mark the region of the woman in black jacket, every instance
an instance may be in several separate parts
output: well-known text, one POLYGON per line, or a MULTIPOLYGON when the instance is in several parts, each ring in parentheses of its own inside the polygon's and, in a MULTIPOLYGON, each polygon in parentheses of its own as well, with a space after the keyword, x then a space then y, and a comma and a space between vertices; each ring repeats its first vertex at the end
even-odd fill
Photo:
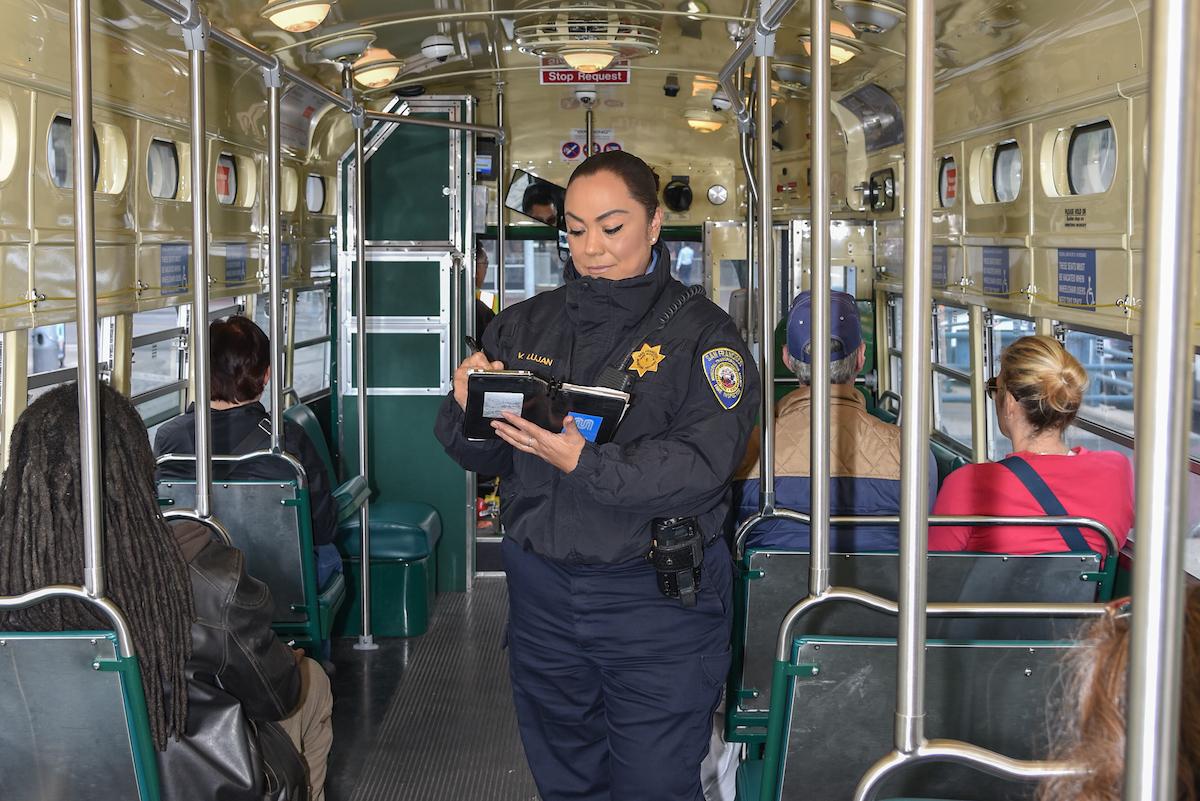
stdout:
MULTIPOLYGON (((319 666, 281 643, 269 627, 273 604, 265 586, 246 575, 241 552, 211 540, 205 527, 194 522, 169 528, 159 513, 154 484, 154 463, 143 423, 130 402, 105 384, 100 385, 106 593, 128 619, 141 666, 153 741, 158 750, 163 798, 169 801, 298 801, 321 798, 325 761, 331 741, 329 684, 319 666)), ((0 486, 0 595, 16 595, 53 583, 78 583, 83 574, 77 385, 58 386, 34 402, 20 417, 11 436, 9 463, 0 486)), ((0 630, 87 630, 108 627, 87 608, 73 600, 47 602, 0 616, 0 630)))
POLYGON ((721 534, 730 506, 730 479, 742 456, 755 418, 758 382, 750 355, 727 314, 671 277, 669 251, 658 241, 662 220, 654 174, 644 162, 624 151, 594 155, 576 169, 566 190, 565 217, 571 252, 564 286, 503 310, 483 334, 484 352, 460 364, 436 424, 436 434, 452 458, 469 470, 500 477, 501 512, 506 534, 502 549, 509 590, 508 648, 516 712, 527 757, 543 801, 618 799, 625 801, 701 801, 700 766, 707 751, 712 718, 730 662, 731 556, 721 534), (510 412, 491 421, 498 439, 471 442, 463 434, 469 369, 529 370, 551 380, 587 385, 631 384, 632 401, 611 442, 596 441, 601 422, 576 412, 565 419, 563 431, 548 431, 510 412), (657 571, 648 558, 654 548, 660 567, 669 532, 678 561, 703 558, 698 569, 657 571))

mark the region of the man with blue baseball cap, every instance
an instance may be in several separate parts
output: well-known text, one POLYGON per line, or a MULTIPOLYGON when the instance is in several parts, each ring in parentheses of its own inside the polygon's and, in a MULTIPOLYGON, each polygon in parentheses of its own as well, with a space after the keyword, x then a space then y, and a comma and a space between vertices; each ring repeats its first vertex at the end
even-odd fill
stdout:
MULTIPOLYGON (((831 514, 838 515, 898 514, 900 506, 900 429, 871 415, 853 382, 865 363, 865 347, 856 300, 845 292, 831 292, 829 377, 831 385, 830 433, 831 514)), ((810 458, 812 297, 806 290, 794 299, 788 317, 783 361, 799 380, 800 387, 780 400, 776 406, 775 454, 777 506, 804 512, 810 512, 810 458)), ((831 529, 831 551, 838 552, 893 550, 898 548, 898 531, 895 525, 838 526, 831 529)), ((808 526, 787 520, 774 520, 755 527, 748 536, 747 547, 808 550, 810 544, 808 526)), ((751 436, 751 444, 734 489, 735 509, 740 521, 757 512, 759 501, 758 437, 751 436)), ((931 452, 929 499, 936 497, 937 469, 931 452)))

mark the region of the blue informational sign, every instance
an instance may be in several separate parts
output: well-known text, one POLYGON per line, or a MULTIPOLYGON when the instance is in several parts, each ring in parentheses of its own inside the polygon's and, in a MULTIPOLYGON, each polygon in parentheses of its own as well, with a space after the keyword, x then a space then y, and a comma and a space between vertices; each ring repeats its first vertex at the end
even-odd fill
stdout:
POLYGON ((1089 311, 1095 311, 1096 265, 1096 251, 1092 249, 1057 249, 1057 263, 1058 304, 1089 311))
POLYGON ((179 294, 187 290, 190 253, 190 244, 163 244, 160 248, 160 285, 163 294, 179 294))
POLYGON ((947 246, 935 246, 932 247, 932 285, 935 287, 945 287, 948 282, 948 250, 947 246))
POLYGON ((248 257, 248 246, 243 243, 230 243, 226 245, 225 278, 226 283, 238 283, 245 282, 248 257))
POLYGON ((291 260, 291 250, 290 243, 281 243, 281 266, 282 268, 281 277, 288 278, 291 260))
POLYGON ((983 284, 983 290, 985 294, 1000 295, 1008 295, 1010 291, 1010 266, 1009 247, 984 246, 982 250, 983 284))

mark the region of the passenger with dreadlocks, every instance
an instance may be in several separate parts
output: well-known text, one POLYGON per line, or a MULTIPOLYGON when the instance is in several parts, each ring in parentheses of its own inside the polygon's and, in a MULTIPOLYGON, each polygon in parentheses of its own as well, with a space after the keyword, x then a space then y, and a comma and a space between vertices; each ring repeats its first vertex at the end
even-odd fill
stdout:
MULTIPOLYGON (((269 627, 273 605, 267 588, 245 574, 243 554, 210 539, 206 527, 192 521, 169 527, 159 512, 154 481, 154 463, 143 423, 130 401, 102 382, 100 404, 106 593, 127 618, 141 666, 153 740, 158 751, 164 801, 294 801, 322 801, 326 758, 332 740, 330 684, 318 664, 281 644, 269 627)), ((0 595, 17 595, 54 583, 79 583, 84 572, 77 385, 73 383, 53 389, 30 405, 17 422, 9 446, 10 460, 0 485, 0 595)), ((56 600, 0 615, 0 630, 54 631, 104 629, 108 625, 76 600, 56 600)))

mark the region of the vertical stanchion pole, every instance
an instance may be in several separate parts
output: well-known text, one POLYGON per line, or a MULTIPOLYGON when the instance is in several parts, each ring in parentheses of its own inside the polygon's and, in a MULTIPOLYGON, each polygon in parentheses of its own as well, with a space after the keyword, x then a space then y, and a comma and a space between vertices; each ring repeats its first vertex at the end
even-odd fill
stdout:
POLYGON ((934 0, 908 0, 905 90, 906 103, 904 238, 905 256, 903 278, 909 301, 903 316, 903 378, 901 464, 900 553, 897 690, 894 742, 897 752, 910 754, 923 744, 926 613, 926 554, 927 550, 929 409, 931 372, 930 343, 932 285, 930 268, 932 239, 931 176, 933 133, 933 67, 932 63, 934 0))
POLYGON ((505 110, 504 81, 498 81, 496 85, 496 124, 502 135, 497 138, 497 238, 496 275, 497 309, 504 309, 505 280, 506 230, 505 226, 506 208, 505 204, 508 182, 507 146, 504 138, 505 128, 505 110))
POLYGON ((972 458, 975 463, 987 462, 987 437, 988 431, 985 368, 986 335, 985 312, 981 306, 971 305, 968 312, 969 326, 969 335, 972 412, 972 458))
POLYGON ((811 340, 810 363, 811 370, 810 441, 810 596, 822 595, 829 589, 830 511, 829 488, 830 458, 829 431, 831 394, 830 379, 831 326, 830 273, 830 26, 829 3, 814 1, 811 5, 810 38, 812 163, 810 240, 811 244, 811 340))
POLYGON ((1125 796, 1126 801, 1173 801, 1176 797, 1176 759, 1178 746, 1184 592, 1183 557, 1187 518, 1188 445, 1192 382, 1189 312, 1193 263, 1193 206, 1195 199, 1197 51, 1195 45, 1200 16, 1194 0, 1156 0, 1152 3, 1150 85, 1149 155, 1144 292, 1138 378, 1135 397, 1137 558, 1134 567, 1126 751, 1125 796))
MULTIPOLYGON (((752 123, 739 119, 739 151, 746 178, 747 193, 745 234, 746 238, 745 307, 746 339, 748 344, 752 343, 755 335, 753 277, 756 265, 755 211, 758 203, 758 189, 751 154, 752 142, 752 123)), ((739 65, 735 79, 737 93, 739 98, 745 90, 746 78, 744 69, 739 65)), ((719 265, 713 264, 714 274, 719 278, 720 272, 719 265)))
POLYGON ((592 108, 588 107, 585 113, 585 133, 584 154, 584 159, 596 154, 593 152, 594 134, 594 117, 592 108))
POLYGON ((209 275, 206 108, 206 77, 205 72, 208 22, 194 2, 189 5, 190 24, 183 25, 184 44, 189 53, 190 153, 193 270, 192 281, 192 319, 190 367, 194 399, 196 486, 195 510, 203 518, 210 518, 212 477, 211 454, 210 366, 208 312, 208 279, 209 275))
POLYGON ((75 248, 81 489, 84 539, 84 586, 90 597, 103 597, 105 590, 104 570, 101 462, 99 446, 99 391, 98 387, 95 270, 95 239, 92 136, 92 98, 90 0, 72 0, 70 14, 74 224, 75 248))
MULTIPOLYGON (((357 269, 354 274, 354 291, 356 310, 355 384, 357 388, 358 410, 357 420, 359 468, 361 477, 370 485, 367 363, 367 310, 366 287, 367 255, 365 242, 366 218, 364 135, 366 122, 364 110, 357 106, 354 113, 355 140, 354 225, 357 269)), ((369 502, 363 504, 359 512, 360 528, 361 579, 361 633, 354 648, 358 650, 375 650, 379 647, 374 641, 371 624, 370 514, 369 502)), ((352 99, 352 70, 348 65, 343 72, 344 90, 352 99)))
POLYGON ((280 113, 281 69, 278 64, 273 68, 264 68, 263 73, 268 92, 268 200, 267 207, 269 242, 269 320, 272 368, 270 421, 271 427, 271 449, 278 454, 283 451, 283 388, 286 378, 286 369, 281 356, 285 347, 283 325, 281 179, 280 113))
MULTIPOLYGON (((755 70, 756 109, 755 120, 755 159, 757 195, 756 225, 759 286, 759 303, 760 367, 762 388, 761 419, 760 483, 761 489, 760 509, 768 515, 775 510, 775 476, 774 453, 775 410, 773 362, 775 274, 772 219, 771 87, 771 62, 775 44, 774 35, 755 30, 754 54, 757 58, 755 70)), ((769 0, 760 0, 760 17, 770 5, 769 0)))

